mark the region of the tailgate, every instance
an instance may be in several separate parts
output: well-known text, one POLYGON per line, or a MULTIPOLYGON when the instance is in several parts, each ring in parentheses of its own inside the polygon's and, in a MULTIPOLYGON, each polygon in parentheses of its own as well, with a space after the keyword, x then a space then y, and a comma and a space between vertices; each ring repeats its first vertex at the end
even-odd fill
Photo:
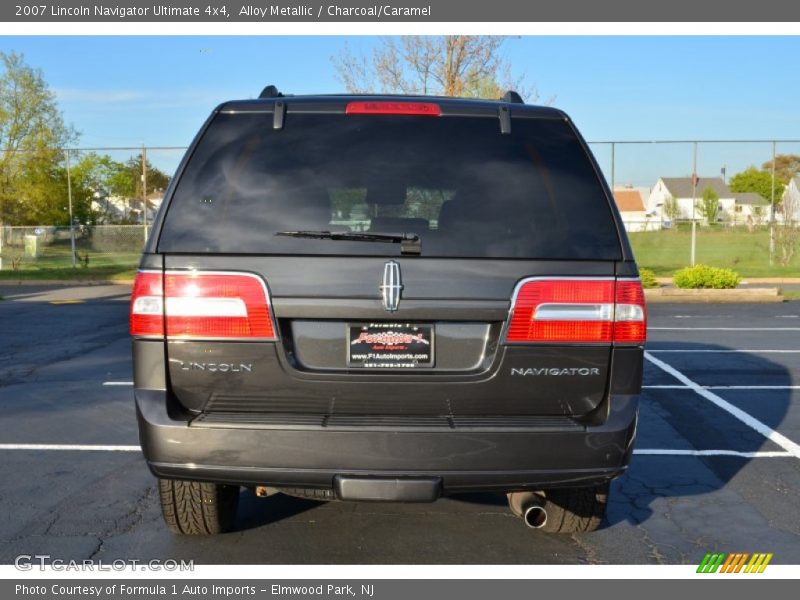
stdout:
POLYGON ((584 415, 598 406, 607 391, 612 342, 576 343, 508 343, 506 331, 512 296, 519 282, 530 277, 550 277, 554 272, 564 279, 613 279, 614 263, 573 263, 396 258, 403 289, 396 311, 387 311, 381 289, 387 260, 371 258, 313 258, 167 256, 167 273, 186 274, 189 280, 199 272, 247 273, 256 275, 267 285, 276 341, 237 339, 188 339, 182 334, 168 335, 167 350, 171 391, 184 406, 194 411, 308 413, 334 415, 584 415), (404 359, 354 363, 354 339, 366 337, 365 343, 378 355, 409 354, 405 337, 417 331, 431 347, 421 363, 404 359))

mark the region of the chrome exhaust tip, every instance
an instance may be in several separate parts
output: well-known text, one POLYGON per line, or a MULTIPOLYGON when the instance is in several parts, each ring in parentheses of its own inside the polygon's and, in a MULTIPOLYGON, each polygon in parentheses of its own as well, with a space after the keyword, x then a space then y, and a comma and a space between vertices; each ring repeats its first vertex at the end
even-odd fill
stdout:
POLYGON ((507 495, 510 509, 515 516, 520 517, 529 528, 539 529, 545 526, 547 522, 548 516, 546 508, 546 500, 541 493, 533 492, 512 492, 507 495))
POLYGON ((534 503, 525 510, 523 517, 526 526, 533 529, 539 529, 545 525, 548 517, 546 509, 542 506, 534 503))

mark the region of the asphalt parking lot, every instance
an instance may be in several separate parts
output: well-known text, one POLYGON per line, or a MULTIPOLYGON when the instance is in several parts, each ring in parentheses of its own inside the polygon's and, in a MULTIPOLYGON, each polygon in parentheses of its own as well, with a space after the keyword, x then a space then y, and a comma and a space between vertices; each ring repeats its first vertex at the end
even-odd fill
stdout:
POLYGON ((214 538, 176 538, 163 528, 153 479, 138 452, 126 323, 128 287, 122 286, 60 287, 0 285, 0 484, 0 563, 10 563, 18 554, 47 554, 63 560, 104 559, 193 559, 198 563, 484 563, 699 563, 706 552, 772 552, 774 564, 800 562, 800 302, 771 305, 651 305, 649 341, 637 452, 629 472, 613 484, 607 523, 593 534, 554 537, 527 529, 508 511, 504 497, 486 494, 443 499, 429 505, 318 503, 281 496, 260 499, 243 492, 238 531, 214 538))

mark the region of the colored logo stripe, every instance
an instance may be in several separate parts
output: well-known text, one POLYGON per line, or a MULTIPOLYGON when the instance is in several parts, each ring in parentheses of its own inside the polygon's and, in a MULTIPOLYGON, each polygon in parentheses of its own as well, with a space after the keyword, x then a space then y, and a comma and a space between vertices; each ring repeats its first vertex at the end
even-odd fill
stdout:
POLYGON ((733 553, 729 554, 723 553, 707 553, 696 570, 697 573, 759 573, 763 573, 773 556, 773 553, 733 553))
POLYGON ((741 556, 738 554, 729 554, 727 558, 723 564, 720 571, 722 573, 731 572, 734 566, 741 556))
POLYGON ((726 554, 722 553, 716 554, 707 553, 698 568, 696 572, 701 573, 715 573, 726 557, 726 554))
POLYGON ((763 573, 767 565, 770 561, 773 555, 772 553, 766 554, 760 553, 758 554, 754 554, 750 562, 744 570, 745 573, 763 573))
POLYGON ((738 553, 735 555, 736 559, 732 563, 730 567, 727 572, 730 573, 737 573, 741 570, 749 556, 749 553, 738 553))

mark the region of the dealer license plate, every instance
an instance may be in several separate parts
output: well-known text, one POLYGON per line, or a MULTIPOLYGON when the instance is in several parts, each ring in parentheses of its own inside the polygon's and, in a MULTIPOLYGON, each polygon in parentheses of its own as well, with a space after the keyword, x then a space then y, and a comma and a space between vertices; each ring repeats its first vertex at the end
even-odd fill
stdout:
POLYGON ((429 368, 434 365, 434 326, 430 324, 386 323, 364 323, 360 324, 348 324, 348 366, 356 368, 402 369, 429 368))

